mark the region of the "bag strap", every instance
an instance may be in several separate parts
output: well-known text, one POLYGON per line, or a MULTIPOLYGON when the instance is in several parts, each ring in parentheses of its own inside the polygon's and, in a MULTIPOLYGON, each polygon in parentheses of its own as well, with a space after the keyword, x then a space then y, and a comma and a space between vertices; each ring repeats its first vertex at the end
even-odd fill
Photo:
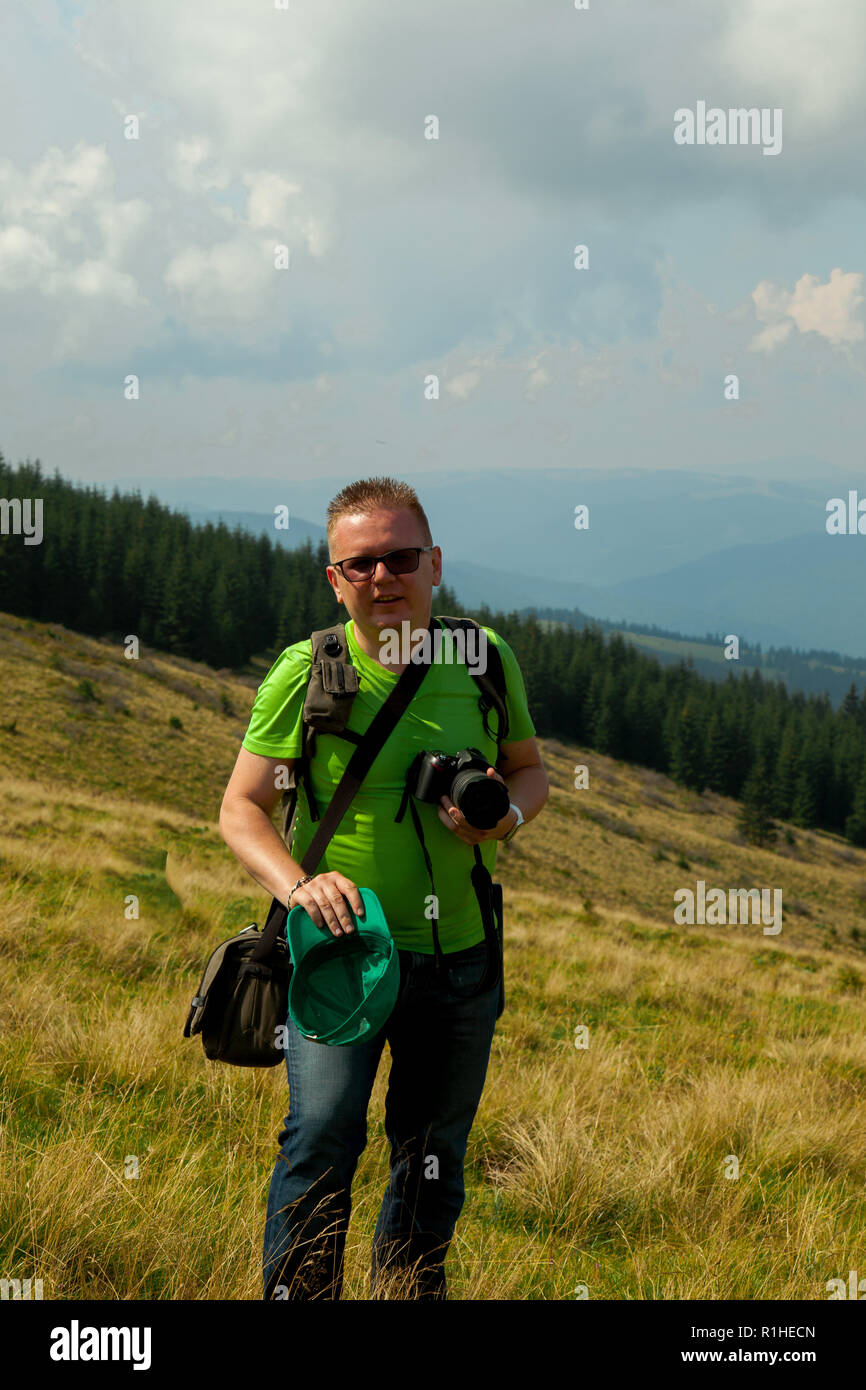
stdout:
MULTIPOLYGON (((314 872, 346 811, 378 754, 415 694, 430 667, 430 662, 410 662, 404 669, 394 687, 374 717, 355 749, 309 846, 300 863, 306 874, 314 872)), ((250 958, 259 962, 270 954, 287 919, 287 906, 274 897, 260 940, 250 958)), ((432 645, 433 619, 429 625, 432 645)))
POLYGON ((457 617, 439 614, 437 619, 452 633, 461 629, 465 634, 475 629, 483 639, 485 655, 487 659, 487 669, 483 674, 470 670, 470 674, 481 692, 479 703, 486 734, 497 743, 497 749, 508 738, 509 724, 506 701, 507 697, 507 686, 501 654, 497 646, 485 634, 481 625, 470 617, 457 617), (495 736, 489 725, 488 715, 491 709, 495 709, 497 716, 497 726, 495 736))
MULTIPOLYGON (((470 876, 481 916, 486 947, 486 964, 481 980, 465 997, 474 997, 492 986, 502 970, 500 946, 494 922, 492 877, 484 862, 478 844, 473 846, 475 861, 470 876)), ((437 978, 444 977, 446 965, 439 938, 438 925, 438 901, 432 864, 414 799, 409 791, 411 768, 406 779, 400 807, 395 818, 396 823, 402 820, 408 805, 416 835, 420 843, 431 888, 432 898, 436 909, 430 914, 434 947, 435 971, 437 978)))

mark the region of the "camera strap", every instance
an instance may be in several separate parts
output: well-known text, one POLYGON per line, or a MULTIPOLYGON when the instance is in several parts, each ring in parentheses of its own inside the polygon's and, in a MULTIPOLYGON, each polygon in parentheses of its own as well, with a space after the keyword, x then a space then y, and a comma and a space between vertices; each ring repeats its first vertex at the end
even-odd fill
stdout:
MULTIPOLYGON (((481 914, 487 951, 485 970, 479 983, 462 997, 471 998, 492 987, 500 975, 502 963, 500 957, 499 941, 494 924, 491 874, 483 861, 479 846, 475 844, 474 848, 475 864, 471 872, 471 879, 481 914)), ((431 918, 436 972, 437 978, 441 978, 447 968, 444 955, 441 949, 438 930, 438 903, 432 864, 425 840, 420 818, 414 800, 409 791, 409 776, 407 780, 395 822, 402 821, 408 804, 415 831, 420 843, 431 887, 433 902, 433 912, 431 918)), ((454 990, 459 996, 462 992, 454 990)))

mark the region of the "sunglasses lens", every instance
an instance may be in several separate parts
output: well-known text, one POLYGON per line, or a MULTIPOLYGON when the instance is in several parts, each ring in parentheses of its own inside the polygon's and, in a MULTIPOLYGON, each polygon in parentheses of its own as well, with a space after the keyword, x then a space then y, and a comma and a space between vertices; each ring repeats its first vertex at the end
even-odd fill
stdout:
POLYGON ((351 580, 360 580, 369 578, 373 571, 373 560, 369 557, 356 557, 343 562, 343 571, 346 577, 351 580))
POLYGON ((408 573, 417 569, 419 558, 417 550, 413 549, 405 549, 392 552, 387 557, 386 564, 391 573, 396 574, 408 573))

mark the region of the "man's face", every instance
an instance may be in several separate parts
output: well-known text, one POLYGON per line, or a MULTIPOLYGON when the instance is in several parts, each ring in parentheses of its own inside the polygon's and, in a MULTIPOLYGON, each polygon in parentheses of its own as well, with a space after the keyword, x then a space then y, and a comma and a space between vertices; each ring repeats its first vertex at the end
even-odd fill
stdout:
MULTIPOLYGON (((352 583, 330 564, 327 568, 328 578, 338 600, 344 603, 356 626, 373 639, 383 628, 400 628, 401 622, 409 620, 412 630, 426 628, 430 621, 432 588, 441 582, 442 558, 438 545, 433 551, 419 555, 419 568, 410 574, 392 575, 381 559, 368 580, 352 583)), ((383 510, 370 514, 346 515, 338 520, 331 539, 331 560, 342 560, 361 555, 379 555, 404 547, 422 546, 426 544, 419 519, 409 510, 383 510)))

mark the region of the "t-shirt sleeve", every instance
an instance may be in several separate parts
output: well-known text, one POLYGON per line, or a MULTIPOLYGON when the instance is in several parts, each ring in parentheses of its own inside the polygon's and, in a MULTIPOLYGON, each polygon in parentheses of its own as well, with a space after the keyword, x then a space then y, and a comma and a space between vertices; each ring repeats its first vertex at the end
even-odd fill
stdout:
POLYGON ((311 671, 312 654, 295 647, 283 650, 258 688, 242 747, 255 754, 278 758, 299 758, 303 750, 302 713, 311 671))
POLYGON ((529 710, 524 681, 518 662, 509 644, 499 635, 488 628, 483 628, 499 651, 501 656, 507 688, 506 703, 509 725, 509 730, 506 742, 513 743, 535 736, 536 731, 529 710))

